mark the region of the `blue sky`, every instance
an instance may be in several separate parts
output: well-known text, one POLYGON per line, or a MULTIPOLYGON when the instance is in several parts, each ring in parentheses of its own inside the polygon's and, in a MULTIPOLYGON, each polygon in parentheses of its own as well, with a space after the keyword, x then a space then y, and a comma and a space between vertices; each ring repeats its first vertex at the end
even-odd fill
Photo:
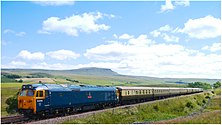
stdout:
POLYGON ((15 2, 5 1, 1 2, 2 15, 1 34, 1 68, 27 68, 50 69, 73 69, 87 67, 94 67, 109 68, 121 74, 163 77, 191 78, 220 78, 221 74, 221 40, 220 36, 222 31, 221 26, 220 1, 215 2, 197 2, 185 0, 175 1, 168 0, 166 1, 149 1, 137 2, 133 1, 119 2, 96 2, 74 1, 52 2, 15 2))

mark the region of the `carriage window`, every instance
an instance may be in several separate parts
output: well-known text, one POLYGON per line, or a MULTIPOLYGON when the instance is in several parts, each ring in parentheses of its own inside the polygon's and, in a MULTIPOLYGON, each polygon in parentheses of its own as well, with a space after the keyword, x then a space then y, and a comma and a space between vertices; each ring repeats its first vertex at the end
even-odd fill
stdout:
POLYGON ((128 92, 128 96, 130 94, 129 90, 128 92))

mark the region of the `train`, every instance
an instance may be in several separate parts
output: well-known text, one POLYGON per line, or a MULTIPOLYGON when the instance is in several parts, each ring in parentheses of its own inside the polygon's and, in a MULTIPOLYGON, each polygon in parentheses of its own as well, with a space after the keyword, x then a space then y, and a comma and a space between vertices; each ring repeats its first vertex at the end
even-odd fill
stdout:
POLYGON ((137 87, 115 86, 101 86, 83 85, 61 84, 54 84, 38 83, 36 84, 30 84, 22 85, 18 95, 18 111, 19 113, 29 117, 43 117, 52 115, 67 114, 75 112, 79 112, 84 111, 104 108, 107 107, 140 102, 173 96, 189 94, 201 92, 204 90, 200 88, 173 88, 167 87, 169 88, 163 87, 137 87))

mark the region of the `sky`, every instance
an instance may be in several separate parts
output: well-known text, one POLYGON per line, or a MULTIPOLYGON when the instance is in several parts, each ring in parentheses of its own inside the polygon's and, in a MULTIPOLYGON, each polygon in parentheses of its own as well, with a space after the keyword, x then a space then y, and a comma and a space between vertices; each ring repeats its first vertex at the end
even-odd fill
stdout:
POLYGON ((199 1, 179 0, 175 1, 168 0, 164 1, 117 1, 113 2, 107 1, 98 2, 92 1, 39 1, 41 2, 33 1, 1 1, 1 68, 47 69, 59 70, 68 69, 74 69, 88 67, 108 68, 121 74, 127 75, 178 78, 221 78, 221 35, 222 31, 221 12, 221 5, 220 1, 199 1))

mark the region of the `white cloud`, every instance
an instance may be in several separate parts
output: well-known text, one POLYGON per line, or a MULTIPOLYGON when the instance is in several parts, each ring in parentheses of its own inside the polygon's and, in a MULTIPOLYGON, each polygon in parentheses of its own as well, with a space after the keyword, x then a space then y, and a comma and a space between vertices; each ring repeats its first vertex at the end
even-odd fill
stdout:
POLYGON ((134 37, 133 35, 125 34, 121 34, 123 35, 119 36, 119 39, 130 39, 134 37))
POLYGON ((159 31, 171 31, 172 29, 173 28, 168 25, 166 25, 161 27, 160 26, 159 31))
POLYGON ((166 0, 165 5, 161 5, 161 6, 160 12, 166 12, 174 9, 178 6, 182 6, 186 7, 190 5, 190 4, 189 0, 175 0, 174 3, 174 5, 171 0, 166 0))
POLYGON ((162 33, 157 30, 153 30, 155 31, 150 32, 150 36, 151 34, 153 37, 157 37, 162 33))
POLYGON ((166 0, 165 5, 161 5, 161 10, 159 11, 163 12, 167 11, 172 10, 175 8, 172 3, 171 0, 166 0))
POLYGON ((13 34, 17 36, 22 37, 26 35, 26 32, 17 32, 13 30, 9 29, 6 29, 2 32, 5 34, 13 34))
POLYGON ((24 32, 18 32, 20 33, 16 33, 15 35, 21 37, 25 36, 27 34, 24 32))
POLYGON ((61 0, 63 1, 59 0, 61 1, 32 1, 36 4, 38 4, 42 6, 57 6, 70 5, 74 5, 74 1, 67 1, 63 0, 65 1, 61 0))
POLYGON ((78 36, 78 33, 81 32, 91 33, 92 32, 97 32, 100 30, 107 30, 111 27, 104 24, 97 24, 96 22, 106 16, 106 14, 103 14, 99 12, 95 13, 85 13, 81 15, 73 15, 64 19, 60 19, 59 17, 51 17, 44 21, 43 22, 42 26, 43 24, 42 30, 39 31, 42 32, 47 32, 45 33, 57 32, 66 33, 67 35, 74 36, 78 36))
POLYGON ((13 61, 9 64, 15 66, 26 66, 26 63, 25 62, 17 61, 13 61))
POLYGON ((142 46, 151 44, 156 43, 150 39, 148 39, 147 35, 141 34, 143 35, 141 35, 137 38, 133 38, 129 39, 129 42, 128 40, 129 44, 137 46, 142 46))
POLYGON ((113 36, 116 40, 118 38, 117 34, 113 34, 113 36))
POLYGON ((79 57, 81 55, 79 54, 78 54, 70 50, 62 50, 64 49, 55 51, 47 52, 46 55, 51 57, 52 58, 60 60, 73 59, 75 59, 79 57))
POLYGON ((162 34, 163 39, 167 42, 178 42, 179 41, 179 37, 174 36, 172 35, 168 35, 165 33, 162 34))
POLYGON ((185 7, 190 5, 190 4, 189 0, 175 0, 175 5, 185 6, 185 7))
POLYGON ((10 29, 6 29, 2 32, 6 34, 9 33, 13 33, 14 35, 15 31, 10 29))
POLYGON ((150 34, 151 35, 154 37, 158 37, 158 36, 162 38, 167 42, 178 42, 179 41, 179 37, 178 37, 174 35, 169 35, 170 32, 171 34, 177 32, 175 31, 174 31, 172 27, 168 25, 165 25, 156 30, 151 31, 150 34))
POLYGON ((42 30, 38 30, 37 33, 42 34, 46 34, 50 35, 51 33, 47 31, 42 30))
POLYGON ((61 70, 70 69, 74 69, 77 67, 74 65, 70 65, 62 63, 55 63, 51 64, 46 62, 40 62, 42 63, 38 63, 30 65, 30 68, 37 69, 46 69, 61 70))
POLYGON ((44 60, 45 56, 46 55, 41 52, 36 52, 32 53, 26 50, 22 50, 22 52, 21 50, 17 57, 30 60, 44 60))
POLYGON ((207 54, 197 51, 199 50, 194 50, 188 49, 181 45, 175 44, 157 44, 159 43, 148 44, 141 46, 136 46, 130 43, 131 38, 128 42, 129 43, 115 42, 104 45, 100 45, 90 49, 88 49, 84 55, 88 58, 94 60, 94 62, 90 64, 86 64, 83 66, 94 66, 107 68, 111 68, 118 72, 123 74, 134 75, 139 75, 161 77, 182 77, 187 78, 185 77, 200 78, 220 78, 221 72, 221 55, 217 54, 207 54))
POLYGON ((212 52, 220 51, 221 49, 221 43, 213 43, 212 46, 208 46, 208 45, 203 47, 202 50, 208 50, 212 52))
POLYGON ((184 28, 177 31, 188 34, 190 36, 188 37, 200 39, 213 38, 220 36, 221 36, 222 30, 222 21, 218 18, 216 18, 210 15, 207 16, 202 18, 194 19, 190 19, 184 24, 184 28))

